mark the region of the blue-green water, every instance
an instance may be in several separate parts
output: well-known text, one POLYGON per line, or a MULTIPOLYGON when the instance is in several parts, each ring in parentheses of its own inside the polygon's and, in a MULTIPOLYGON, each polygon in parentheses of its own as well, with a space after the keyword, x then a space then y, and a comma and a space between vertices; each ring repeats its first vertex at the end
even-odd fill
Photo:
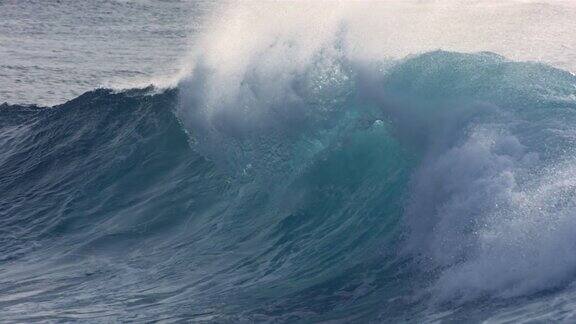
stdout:
POLYGON ((576 76, 541 63, 516 62, 494 53, 427 52, 400 59, 360 60, 348 54, 341 28, 334 40, 317 47, 277 39, 233 54, 245 57, 240 65, 230 64, 227 54, 210 55, 212 48, 195 51, 194 68, 172 87, 122 90, 96 89, 60 105, 49 107, 8 104, 0 105, 0 316, 3 322, 190 322, 444 322, 572 321, 575 302, 576 188, 573 147, 576 136, 576 76))

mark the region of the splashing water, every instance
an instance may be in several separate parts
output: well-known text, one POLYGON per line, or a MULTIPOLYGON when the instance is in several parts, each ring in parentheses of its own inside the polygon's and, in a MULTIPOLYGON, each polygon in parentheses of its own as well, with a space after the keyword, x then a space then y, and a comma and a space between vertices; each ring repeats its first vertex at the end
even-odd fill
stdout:
MULTIPOLYGON (((94 90, 61 105, 47 108, 3 104, 0 108, 0 194, 1 231, 0 308, 7 321, 146 321, 267 322, 377 321, 386 322, 571 320, 573 316, 576 231, 574 163, 576 113, 576 78, 571 73, 540 63, 511 61, 536 58, 519 46, 498 50, 499 41, 469 43, 470 35, 448 35, 435 27, 456 11, 462 15, 451 27, 482 18, 486 12, 511 12, 513 4, 453 3, 440 5, 411 3, 351 4, 254 3, 221 8, 169 89, 94 90), (413 24, 414 29, 395 35, 392 27, 413 24), (403 56, 428 49, 430 44, 456 51, 433 51, 403 56), (378 29, 369 23, 376 17, 387 17, 378 29), (410 9, 406 15, 395 16, 399 9, 410 9)), ((527 18, 539 7, 547 14, 559 7, 527 4, 527 18)), ((558 25, 552 24, 541 35, 554 33, 558 25)), ((493 29, 504 30, 495 17, 493 29)))

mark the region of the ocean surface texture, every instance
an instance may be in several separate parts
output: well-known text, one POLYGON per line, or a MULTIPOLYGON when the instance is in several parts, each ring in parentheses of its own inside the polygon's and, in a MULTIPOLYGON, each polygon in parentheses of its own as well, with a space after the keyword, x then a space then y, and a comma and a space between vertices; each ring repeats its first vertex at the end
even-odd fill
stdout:
POLYGON ((576 38, 568 30, 576 30, 576 4, 560 1, 439 1, 337 2, 226 2, 167 0, 26 1, 0 0, 0 323, 55 322, 359 323, 576 322, 576 75, 576 38))

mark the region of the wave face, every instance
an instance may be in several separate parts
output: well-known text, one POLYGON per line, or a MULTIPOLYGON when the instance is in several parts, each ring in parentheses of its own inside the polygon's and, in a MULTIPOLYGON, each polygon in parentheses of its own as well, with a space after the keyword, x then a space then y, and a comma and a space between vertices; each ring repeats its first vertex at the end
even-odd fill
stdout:
POLYGON ((566 320, 574 316, 576 258, 573 253, 576 242, 574 145, 576 117, 575 76, 541 64, 514 62, 492 53, 465 54, 437 51, 393 61, 364 63, 348 60, 337 43, 310 53, 304 65, 283 65, 280 71, 274 61, 256 60, 240 69, 216 70, 209 60, 200 60, 193 73, 172 90, 141 89, 123 91, 95 90, 54 108, 0 105, 0 190, 1 234, 0 308, 6 321, 100 321, 189 320, 213 322, 407 321, 566 320))

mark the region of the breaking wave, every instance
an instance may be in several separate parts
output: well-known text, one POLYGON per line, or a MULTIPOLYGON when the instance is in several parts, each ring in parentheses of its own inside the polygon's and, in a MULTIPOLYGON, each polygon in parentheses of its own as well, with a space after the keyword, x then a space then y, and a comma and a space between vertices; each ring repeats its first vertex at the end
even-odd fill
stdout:
POLYGON ((576 179, 575 175, 576 76, 542 64, 515 62, 493 53, 429 52, 400 59, 361 59, 351 54, 346 21, 330 14, 315 33, 302 35, 307 26, 294 27, 290 11, 269 18, 277 23, 270 27, 249 12, 238 11, 192 54, 191 65, 172 89, 95 90, 56 107, 0 105, 0 210, 1 234, 0 305, 4 319, 13 321, 90 319, 232 321, 389 321, 569 319, 575 295, 573 285, 576 268, 576 179))

